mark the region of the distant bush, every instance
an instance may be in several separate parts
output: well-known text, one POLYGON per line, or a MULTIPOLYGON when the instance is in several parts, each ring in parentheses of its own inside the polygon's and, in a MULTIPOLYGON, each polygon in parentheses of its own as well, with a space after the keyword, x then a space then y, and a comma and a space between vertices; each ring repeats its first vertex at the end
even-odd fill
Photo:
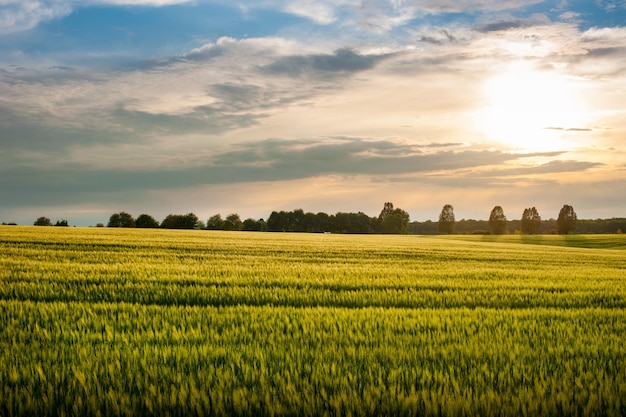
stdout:
POLYGON ((52 226, 52 223, 50 219, 46 217, 42 216, 43 217, 39 217, 34 223, 35 226, 52 226))

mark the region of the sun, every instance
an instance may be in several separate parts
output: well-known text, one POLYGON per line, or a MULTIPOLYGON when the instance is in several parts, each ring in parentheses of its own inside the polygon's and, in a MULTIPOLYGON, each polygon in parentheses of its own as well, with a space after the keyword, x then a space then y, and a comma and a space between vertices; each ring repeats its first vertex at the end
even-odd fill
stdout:
POLYGON ((586 113, 579 87, 575 81, 554 71, 540 71, 527 64, 513 64, 504 72, 486 81, 483 87, 483 99, 486 105, 477 111, 474 117, 477 129, 490 142, 494 142, 514 149, 536 151, 564 149, 568 147, 566 131, 573 129, 578 129, 585 124, 586 113))

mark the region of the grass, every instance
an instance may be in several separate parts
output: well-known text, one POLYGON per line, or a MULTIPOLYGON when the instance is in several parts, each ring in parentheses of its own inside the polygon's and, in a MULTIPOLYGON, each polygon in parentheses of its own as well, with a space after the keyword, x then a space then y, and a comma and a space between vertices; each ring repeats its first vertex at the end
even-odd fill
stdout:
MULTIPOLYGON (((454 235, 452 238, 456 240, 489 242, 500 243, 514 243, 541 245, 573 247, 591 249, 609 249, 626 250, 626 237, 622 234, 596 234, 582 235, 572 234, 570 235, 471 235, 454 235)), ((439 239, 447 237, 438 236, 439 239)))
POLYGON ((0 415, 382 415, 626 415, 626 261, 623 236, 460 236, 364 236, 148 230, 0 227, 0 415))

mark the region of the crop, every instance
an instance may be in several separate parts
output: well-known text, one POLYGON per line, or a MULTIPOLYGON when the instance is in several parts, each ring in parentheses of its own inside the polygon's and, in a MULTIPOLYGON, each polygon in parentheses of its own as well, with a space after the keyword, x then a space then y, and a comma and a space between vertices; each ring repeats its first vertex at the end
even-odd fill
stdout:
POLYGON ((364 236, 191 231, 0 227, 0 415, 380 415, 626 415, 626 260, 622 236, 544 236, 542 241, 523 241, 521 236, 479 237, 364 236))

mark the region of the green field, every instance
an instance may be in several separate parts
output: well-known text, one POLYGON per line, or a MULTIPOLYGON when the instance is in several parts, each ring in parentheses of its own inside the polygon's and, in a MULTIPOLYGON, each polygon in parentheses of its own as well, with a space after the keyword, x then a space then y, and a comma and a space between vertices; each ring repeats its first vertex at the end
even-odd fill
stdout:
POLYGON ((368 415, 485 416, 626 415, 626 239, 623 235, 547 236, 409 236, 300 234, 80 228, 0 227, 0 416, 121 415, 368 415))

